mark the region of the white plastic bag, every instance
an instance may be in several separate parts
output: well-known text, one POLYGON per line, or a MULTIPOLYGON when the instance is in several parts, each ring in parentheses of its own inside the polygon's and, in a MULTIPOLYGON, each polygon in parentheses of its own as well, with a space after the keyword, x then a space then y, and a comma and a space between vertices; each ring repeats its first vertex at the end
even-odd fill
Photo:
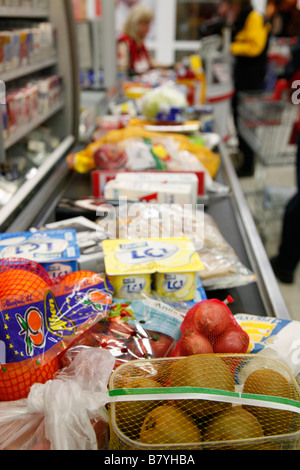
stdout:
POLYGON ((105 406, 108 402, 108 395, 107 386, 110 375, 114 367, 115 359, 109 352, 101 348, 88 348, 80 350, 68 368, 59 373, 55 379, 42 384, 34 384, 31 388, 28 398, 13 402, 0 402, 0 449, 32 450, 41 449, 62 450, 96 450, 100 448, 104 448, 108 430, 108 414, 105 406), (101 431, 100 441, 96 434, 95 428, 101 431))

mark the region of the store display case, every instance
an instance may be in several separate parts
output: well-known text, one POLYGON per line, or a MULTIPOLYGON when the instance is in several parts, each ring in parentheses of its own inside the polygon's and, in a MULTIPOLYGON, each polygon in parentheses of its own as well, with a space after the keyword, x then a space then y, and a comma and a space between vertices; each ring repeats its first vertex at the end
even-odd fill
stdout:
MULTIPOLYGON (((3 118, 0 125, 0 159, 2 174, 1 189, 4 194, 11 189, 11 197, 3 197, 0 212, 0 230, 5 231, 35 193, 46 184, 50 173, 55 169, 77 138, 78 126, 78 72, 76 38, 72 1, 67 0, 62 3, 58 0, 51 0, 51 2, 33 2, 17 8, 10 6, 0 6, 0 25, 3 38, 7 34, 11 42, 0 68, 1 92, 3 118), (53 139, 52 145, 39 161, 30 158, 24 149, 33 133, 37 133, 44 128, 53 139), (17 174, 7 187, 5 178, 12 167, 17 174), (37 88, 36 94, 26 95, 22 90, 26 90, 37 88), (56 77, 56 86, 49 78, 56 77), (13 37, 17 39, 16 45, 12 46, 13 37)), ((66 167, 64 171, 59 171, 56 181, 62 179, 67 171, 66 167)), ((38 140, 33 138, 36 146, 38 140)))

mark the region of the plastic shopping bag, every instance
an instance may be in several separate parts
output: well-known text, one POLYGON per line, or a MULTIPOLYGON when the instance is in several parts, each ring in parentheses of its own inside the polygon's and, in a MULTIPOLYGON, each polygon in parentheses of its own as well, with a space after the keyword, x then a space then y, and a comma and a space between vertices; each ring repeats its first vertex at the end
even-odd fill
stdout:
POLYGON ((28 398, 13 402, 0 402, 0 450, 46 450, 91 450, 104 449, 107 443, 108 423, 108 414, 105 406, 108 400, 107 384, 114 366, 115 358, 107 351, 100 348, 87 348, 81 350, 67 369, 63 369, 54 380, 50 380, 44 384, 34 384, 31 388, 28 398))

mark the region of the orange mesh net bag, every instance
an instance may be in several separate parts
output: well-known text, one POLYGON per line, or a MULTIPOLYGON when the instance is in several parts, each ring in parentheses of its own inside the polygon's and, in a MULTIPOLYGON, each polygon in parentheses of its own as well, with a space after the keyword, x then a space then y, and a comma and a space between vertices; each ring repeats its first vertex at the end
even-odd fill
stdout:
MULTIPOLYGON (((9 401, 27 397, 32 383, 38 382, 44 383, 53 377, 58 368, 58 358, 45 355, 42 357, 38 356, 34 359, 20 360, 24 357, 20 349, 13 344, 12 331, 11 325, 14 320, 13 312, 15 306, 23 307, 29 300, 32 304, 44 300, 45 292, 51 288, 51 280, 46 271, 41 265, 25 259, 14 260, 10 259, 1 259, 0 264, 0 286, 1 328, 3 336, 2 341, 11 339, 9 358, 3 355, 4 351, 2 350, 0 376, 0 401, 9 401)), ((42 329, 42 319, 37 310, 33 308, 28 311, 25 320, 16 312, 16 321, 21 330, 20 337, 26 337, 26 347, 29 354, 34 347, 41 348, 44 341, 44 337, 42 329)))
POLYGON ((20 258, 16 259, 0 259, 0 266, 0 401, 10 401, 22 399, 27 397, 33 383, 44 383, 52 379, 60 367, 59 356, 81 334, 106 314, 106 310, 111 302, 112 296, 102 277, 90 272, 77 272, 59 279, 53 282, 44 268, 39 264, 29 260, 20 258))
POLYGON ((230 354, 226 355, 212 354, 202 354, 185 357, 141 360, 125 364, 117 368, 112 375, 109 383, 110 407, 110 450, 123 450, 210 449, 236 449, 263 450, 298 449, 300 445, 300 389, 297 381, 288 367, 279 361, 257 355, 230 354))

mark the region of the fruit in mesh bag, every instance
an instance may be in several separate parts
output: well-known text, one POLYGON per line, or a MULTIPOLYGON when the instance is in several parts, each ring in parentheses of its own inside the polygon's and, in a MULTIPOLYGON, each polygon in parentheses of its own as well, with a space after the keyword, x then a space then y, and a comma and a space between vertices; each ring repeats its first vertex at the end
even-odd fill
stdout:
POLYGON ((181 327, 182 335, 174 351, 173 356, 198 354, 221 353, 246 353, 249 345, 250 340, 248 335, 238 324, 228 306, 223 302, 217 299, 205 299, 197 304, 191 309, 187 313, 181 327))
MULTIPOLYGON (((251 373, 250 373, 245 382, 243 389, 243 393, 273 396, 291 399, 293 398, 293 394, 291 385, 285 377, 277 371, 270 369, 259 369, 251 373)), ((292 412, 290 411, 255 406, 243 405, 245 409, 253 414, 257 418, 261 425, 266 436, 282 434, 287 432, 292 420, 292 412)))
POLYGON ((194 313, 194 322, 196 330, 212 340, 228 328, 232 322, 232 314, 230 310, 225 303, 216 299, 207 299, 209 300, 204 300, 197 304, 194 313))
MULTIPOLYGON (((147 413, 157 406, 158 402, 156 401, 137 401, 133 399, 133 401, 116 403, 115 408, 116 422, 119 429, 125 434, 132 439, 136 439, 140 432, 141 427, 147 413)), ((145 377, 133 377, 122 380, 120 387, 123 388, 157 388, 162 386, 153 379, 145 377)))
MULTIPOLYGON (((171 367, 169 378, 169 383, 171 387, 191 387, 206 388, 230 391, 235 391, 234 379, 228 366, 220 357, 212 354, 201 354, 199 355, 191 355, 177 361, 171 367)), ((196 399, 190 400, 176 400, 176 405, 189 414, 199 418, 224 410, 232 405, 229 403, 196 399)))
MULTIPOLYGON (((32 302, 40 301, 44 299, 45 291, 50 289, 51 282, 47 273, 39 264, 26 260, 19 259, 17 260, 0 260, 0 302, 5 318, 9 318, 4 301, 13 301, 29 294, 32 302)), ((44 383, 52 378, 59 368, 59 363, 57 357, 52 355, 51 350, 31 359, 27 359, 20 362, 2 364, 0 371, 0 401, 12 401, 27 397, 32 384, 37 382, 44 383)), ((33 311, 27 318, 28 327, 27 338, 33 345, 41 345, 41 326, 39 320, 33 311)), ((9 335, 9 329, 5 332, 9 335)), ((9 325, 5 319, 8 328, 9 325)))
POLYGON ((239 406, 237 406, 220 413, 216 414, 208 423, 203 436, 203 441, 216 441, 214 442, 222 441, 239 440, 263 437, 263 431, 261 425, 254 415, 239 406))
POLYGON ((208 340, 205 336, 195 331, 189 331, 182 335, 180 346, 180 354, 184 356, 194 355, 199 354, 209 354, 214 352, 212 344, 208 340))
POLYGON ((215 353, 223 354, 231 352, 232 354, 237 353, 246 353, 249 345, 249 336, 240 326, 236 326, 226 330, 219 336, 215 340, 213 344, 213 348, 215 353))
POLYGON ((139 440, 144 443, 149 444, 154 444, 158 445, 163 444, 172 444, 195 443, 201 442, 202 439, 200 430, 192 419, 179 409, 171 405, 166 404, 157 407, 148 414, 145 419, 142 426, 139 440))

